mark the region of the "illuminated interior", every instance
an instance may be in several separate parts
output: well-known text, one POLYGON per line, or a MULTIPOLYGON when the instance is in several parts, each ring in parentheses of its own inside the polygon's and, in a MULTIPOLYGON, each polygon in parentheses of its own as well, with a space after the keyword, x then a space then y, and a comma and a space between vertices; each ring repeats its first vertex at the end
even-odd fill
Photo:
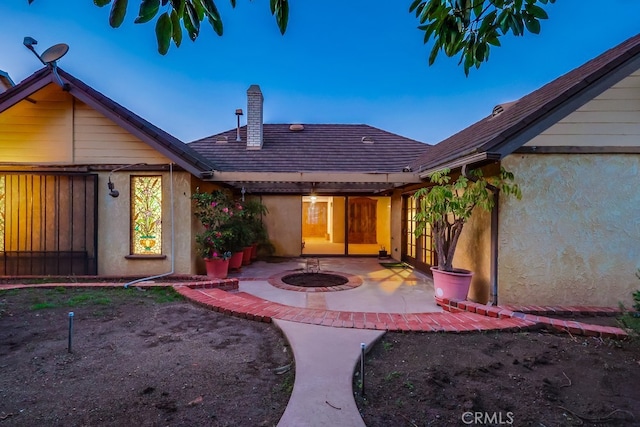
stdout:
POLYGON ((318 196, 312 195, 302 197, 302 255, 377 255, 382 248, 389 250, 390 244, 390 223, 391 201, 390 197, 318 196))

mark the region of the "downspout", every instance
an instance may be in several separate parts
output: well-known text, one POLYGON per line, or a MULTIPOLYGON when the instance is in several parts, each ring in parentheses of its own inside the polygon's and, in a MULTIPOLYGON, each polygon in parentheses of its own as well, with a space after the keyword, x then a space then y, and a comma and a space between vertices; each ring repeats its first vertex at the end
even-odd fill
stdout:
MULTIPOLYGON (((490 273, 490 300, 492 305, 498 305, 498 243, 499 197, 500 189, 488 183, 485 185, 493 194, 493 207, 491 211, 491 219, 490 232, 491 236, 490 247, 491 258, 490 273)), ((478 178, 470 174, 469 164, 463 165, 461 173, 468 179, 476 183, 478 178)))
POLYGON ((160 278, 174 274, 175 270, 175 232, 174 209, 174 201, 173 178, 173 163, 169 163, 170 177, 170 201, 171 209, 170 207, 171 227, 171 271, 161 274, 153 276, 137 279, 127 283, 123 285, 125 289, 134 284, 141 282, 155 279, 160 278))

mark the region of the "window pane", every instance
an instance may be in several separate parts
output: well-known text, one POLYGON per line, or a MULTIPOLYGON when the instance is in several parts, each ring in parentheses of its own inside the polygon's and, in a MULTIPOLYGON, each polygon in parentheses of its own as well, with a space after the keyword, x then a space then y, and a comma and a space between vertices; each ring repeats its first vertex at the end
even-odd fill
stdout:
POLYGON ((162 218, 162 181, 161 176, 132 176, 131 181, 132 213, 131 217, 132 237, 132 254, 161 254, 162 218))

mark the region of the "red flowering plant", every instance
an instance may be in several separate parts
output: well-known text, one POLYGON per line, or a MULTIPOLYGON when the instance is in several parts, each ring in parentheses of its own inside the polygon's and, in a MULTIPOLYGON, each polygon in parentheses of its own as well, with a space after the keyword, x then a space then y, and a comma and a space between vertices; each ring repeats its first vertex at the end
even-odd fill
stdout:
POLYGON ((204 227, 204 231, 196 235, 196 241, 201 256, 206 259, 217 258, 228 259, 231 255, 231 248, 235 239, 233 229, 230 225, 234 215, 234 205, 226 194, 219 190, 209 193, 200 192, 198 187, 195 192, 191 197, 194 202, 194 214, 204 227))

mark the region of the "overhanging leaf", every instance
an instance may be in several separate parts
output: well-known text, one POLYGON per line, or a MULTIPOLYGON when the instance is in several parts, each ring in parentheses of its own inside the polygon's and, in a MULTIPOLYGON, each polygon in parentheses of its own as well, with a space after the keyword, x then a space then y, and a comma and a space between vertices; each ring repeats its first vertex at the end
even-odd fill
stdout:
POLYGON ((158 51, 161 55, 165 55, 168 51, 173 31, 171 18, 167 12, 163 12, 158 19, 156 25, 156 35, 158 46, 158 51))
POLYGON ((122 23, 126 14, 127 5, 129 0, 114 0, 110 13, 109 21, 111 28, 118 28, 122 23))
POLYGON ((176 47, 180 47, 182 40, 182 27, 180 22, 180 18, 177 11, 175 9, 171 11, 172 31, 172 38, 176 47))
POLYGON ((143 0, 140 6, 138 17, 134 21, 135 24, 141 23, 145 23, 151 20, 157 13, 159 9, 160 5, 160 0, 143 0))

